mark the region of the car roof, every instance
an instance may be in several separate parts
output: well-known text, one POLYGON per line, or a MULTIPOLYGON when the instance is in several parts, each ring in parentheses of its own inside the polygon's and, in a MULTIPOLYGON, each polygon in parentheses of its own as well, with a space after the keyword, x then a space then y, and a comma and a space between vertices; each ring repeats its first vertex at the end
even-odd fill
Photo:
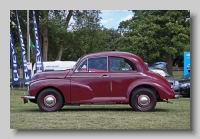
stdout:
POLYGON ((135 66, 136 64, 138 70, 141 71, 147 71, 148 69, 143 60, 141 57, 135 54, 129 52, 119 51, 104 51, 102 52, 96 52, 87 54, 81 57, 81 59, 89 58, 93 57, 108 56, 114 56, 119 57, 126 58, 132 61, 133 62, 134 60, 135 66))
POLYGON ((87 55, 87 57, 102 56, 122 56, 125 57, 123 56, 127 57, 129 56, 130 57, 138 57, 138 56, 134 54, 129 52, 117 51, 105 51, 101 52, 97 52, 91 53, 84 55, 85 58, 87 55))

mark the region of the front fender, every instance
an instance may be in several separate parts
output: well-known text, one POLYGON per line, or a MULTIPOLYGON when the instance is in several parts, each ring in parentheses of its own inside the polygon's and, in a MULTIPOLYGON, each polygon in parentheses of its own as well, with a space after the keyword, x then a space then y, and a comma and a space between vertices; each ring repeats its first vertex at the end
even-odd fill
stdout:
POLYGON ((160 97, 160 99, 168 99, 172 98, 171 99, 175 97, 175 94, 173 90, 166 84, 158 80, 143 79, 141 80, 136 80, 135 82, 131 83, 127 90, 127 97, 128 99, 132 91, 133 90, 138 87, 141 86, 150 86, 155 89, 158 93, 160 97))
POLYGON ((86 84, 75 81, 72 80, 71 83, 71 101, 73 102, 77 102, 83 100, 90 100, 94 98, 94 93, 90 86, 86 85, 86 84))
POLYGON ((29 92, 30 96, 35 96, 37 99, 38 94, 43 90, 47 88, 54 88, 61 92, 61 93, 63 96, 66 103, 69 102, 70 102, 70 80, 66 79, 49 79, 47 80, 38 80, 34 82, 31 83, 29 87, 29 92))

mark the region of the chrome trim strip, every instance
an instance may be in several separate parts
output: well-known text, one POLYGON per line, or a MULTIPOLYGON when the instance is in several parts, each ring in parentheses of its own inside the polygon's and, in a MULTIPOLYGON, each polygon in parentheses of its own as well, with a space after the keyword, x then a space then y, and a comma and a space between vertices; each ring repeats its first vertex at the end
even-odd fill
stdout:
POLYGON ((24 98, 31 99, 35 99, 35 97, 33 96, 24 96, 24 98))
POLYGON ((109 67, 108 62, 109 62, 108 59, 109 60, 107 55, 107 72, 109 71, 108 65, 109 67))
POLYGON ((88 57, 87 59, 87 65, 86 69, 87 67, 86 71, 89 72, 88 63, 88 57))
POLYGON ((128 74, 130 75, 117 76, 113 76, 111 73, 111 77, 114 78, 129 77, 138 77, 134 75, 132 75, 128 74))
POLYGON ((110 89, 112 93, 112 81, 110 81, 110 89))
POLYGON ((99 76, 71 76, 71 78, 99 78, 110 77, 108 76, 103 76, 105 77, 99 76))
MULTIPOLYGON (((70 76, 76 78, 82 77, 80 78, 96 78, 97 77, 101 78, 104 77, 102 78, 106 77, 119 78, 126 77, 130 77, 130 75, 116 76, 111 76, 113 75, 109 76, 110 75, 106 76, 72 76, 74 75, 70 76)), ((95 74, 95 72, 90 72, 93 73, 95 74)), ((134 75, 131 76, 134 77, 134 75)))
POLYGON ((65 77, 62 76, 46 76, 46 78, 52 78, 52 79, 56 78, 60 78, 61 79, 65 77))

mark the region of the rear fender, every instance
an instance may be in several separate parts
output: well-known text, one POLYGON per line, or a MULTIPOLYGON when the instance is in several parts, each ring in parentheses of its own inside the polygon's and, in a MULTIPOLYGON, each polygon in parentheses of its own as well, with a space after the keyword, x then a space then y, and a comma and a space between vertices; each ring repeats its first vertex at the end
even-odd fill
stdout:
POLYGON ((175 95, 173 90, 167 85, 166 84, 162 84, 162 83, 156 80, 152 80, 144 79, 143 80, 139 80, 132 83, 130 85, 127 90, 127 99, 129 99, 129 97, 134 89, 138 88, 139 87, 149 87, 156 90, 157 93, 158 91, 158 94, 161 100, 162 99, 167 99, 174 98, 175 95))

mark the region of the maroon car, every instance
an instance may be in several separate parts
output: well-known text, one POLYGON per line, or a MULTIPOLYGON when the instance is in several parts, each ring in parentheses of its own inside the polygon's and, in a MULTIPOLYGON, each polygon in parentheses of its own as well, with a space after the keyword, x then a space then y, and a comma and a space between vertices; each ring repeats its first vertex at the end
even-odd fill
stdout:
POLYGON ((89 54, 85 55, 78 59, 77 63, 71 70, 61 71, 57 71, 41 72, 34 75, 28 87, 28 95, 22 96, 24 103, 28 103, 28 100, 33 103, 36 103, 42 111, 51 112, 60 110, 64 105, 73 105, 102 103, 109 104, 107 103, 120 104, 129 104, 133 110, 140 111, 150 111, 154 109, 157 102, 161 102, 165 101, 168 102, 168 99, 178 98, 179 96, 175 94, 171 87, 171 84, 163 77, 158 74, 151 72, 147 67, 141 58, 134 54, 126 52, 113 51, 109 52, 101 52, 89 54))

